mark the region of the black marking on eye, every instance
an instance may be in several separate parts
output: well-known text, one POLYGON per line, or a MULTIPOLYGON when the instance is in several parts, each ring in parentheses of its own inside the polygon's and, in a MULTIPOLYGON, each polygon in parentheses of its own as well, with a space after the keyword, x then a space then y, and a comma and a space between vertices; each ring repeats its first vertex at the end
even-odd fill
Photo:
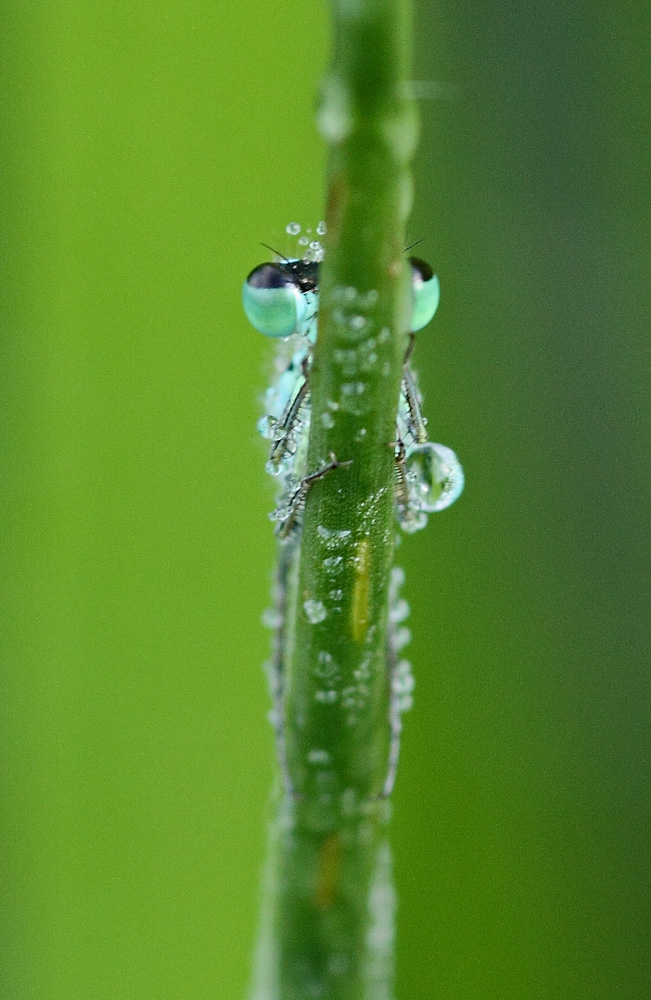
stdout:
POLYGON ((287 274, 286 265, 273 263, 264 263, 253 269, 246 280, 247 284, 252 288, 265 289, 283 288, 296 283, 291 274, 287 274))
POLYGON ((434 272, 432 268, 427 262, 420 258, 410 256, 409 260, 413 270, 415 271, 424 283, 426 283, 432 279, 434 275, 434 272))

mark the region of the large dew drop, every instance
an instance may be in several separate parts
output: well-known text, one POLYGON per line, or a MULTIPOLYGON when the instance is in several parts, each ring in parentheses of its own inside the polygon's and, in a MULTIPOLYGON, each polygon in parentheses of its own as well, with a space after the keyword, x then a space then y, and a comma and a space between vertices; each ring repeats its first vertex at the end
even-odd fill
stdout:
POLYGON ((464 475, 462 467, 454 451, 441 444, 428 442, 421 444, 415 444, 409 448, 406 459, 406 466, 410 497, 416 508, 427 513, 437 512, 446 509, 458 498, 464 488, 464 475))

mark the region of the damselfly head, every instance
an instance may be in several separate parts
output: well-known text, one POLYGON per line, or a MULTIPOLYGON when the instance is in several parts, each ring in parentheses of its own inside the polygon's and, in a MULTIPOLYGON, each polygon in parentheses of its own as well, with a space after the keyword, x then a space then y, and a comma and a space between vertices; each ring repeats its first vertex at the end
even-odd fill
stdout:
MULTIPOLYGON (((286 338, 296 333, 307 335, 313 344, 316 337, 315 319, 318 306, 319 282, 319 262, 313 259, 286 259, 261 264, 252 270, 243 285, 243 303, 245 314, 256 330, 271 338, 286 338)), ((420 258, 410 257, 412 309, 409 331, 413 333, 423 328, 433 317, 438 307, 440 296, 439 281, 429 264, 420 258)))

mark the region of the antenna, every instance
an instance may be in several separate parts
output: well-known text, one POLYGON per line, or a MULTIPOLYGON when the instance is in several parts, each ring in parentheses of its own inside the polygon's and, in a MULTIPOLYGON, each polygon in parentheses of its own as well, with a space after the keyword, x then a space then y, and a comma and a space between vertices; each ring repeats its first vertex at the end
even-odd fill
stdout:
POLYGON ((423 238, 420 239, 412 243, 405 248, 404 248, 403 252, 406 252, 415 246, 419 244, 424 241, 423 238))
POLYGON ((286 264, 290 264, 289 259, 284 255, 272 247, 265 243, 261 242, 260 246, 261 245, 275 254, 283 260, 286 264))

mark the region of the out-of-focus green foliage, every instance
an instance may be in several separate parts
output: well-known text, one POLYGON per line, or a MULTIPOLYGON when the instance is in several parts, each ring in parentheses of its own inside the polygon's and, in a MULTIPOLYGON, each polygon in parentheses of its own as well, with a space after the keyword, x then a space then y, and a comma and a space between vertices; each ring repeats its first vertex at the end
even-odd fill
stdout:
MULTIPOLYGON (((261 670, 268 640, 258 623, 274 558, 263 450, 253 431, 267 352, 239 312, 241 279, 265 254, 260 239, 282 249, 285 223, 322 218, 323 151, 313 123, 314 95, 326 56, 326 8, 316 5, 92 4, 52 3, 10 6, 2 14, 2 221, 0 322, 2 773, 2 1000, 241 1000, 249 977, 272 750, 261 670)), ((421 6, 415 76, 427 83, 412 235, 441 274, 442 307, 415 352, 433 437, 455 447, 467 470, 466 495, 400 550, 411 603, 417 705, 407 720, 392 829, 399 900, 398 997, 445 1000, 628 1000, 648 987, 648 855, 649 271, 648 9, 640 3, 509 7, 492 1, 421 6)))

